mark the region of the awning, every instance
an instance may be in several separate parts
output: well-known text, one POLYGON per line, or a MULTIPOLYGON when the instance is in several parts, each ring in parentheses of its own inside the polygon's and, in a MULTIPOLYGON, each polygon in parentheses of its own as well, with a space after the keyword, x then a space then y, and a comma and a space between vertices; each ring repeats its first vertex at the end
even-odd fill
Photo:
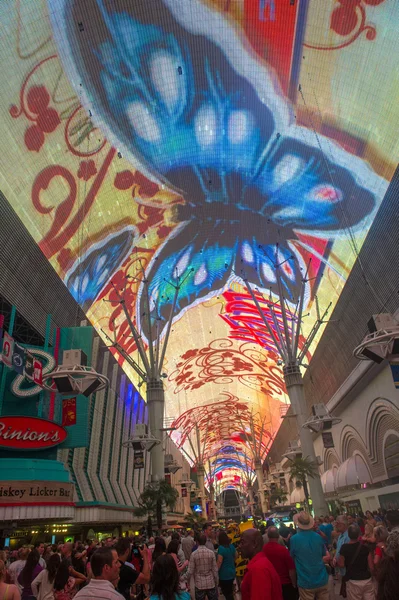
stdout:
POLYGON ((335 493, 336 489, 336 478, 338 467, 334 466, 333 468, 324 472, 321 477, 321 481, 324 493, 329 494, 335 493))
POLYGON ((305 497, 303 489, 303 487, 299 488, 295 487, 293 491, 290 495, 290 504, 302 503, 305 501, 305 497))
POLYGON ((341 464, 338 469, 335 480, 335 485, 337 490, 359 485, 364 483, 368 483, 372 480, 366 463, 363 457, 358 454, 354 454, 354 455, 341 464))

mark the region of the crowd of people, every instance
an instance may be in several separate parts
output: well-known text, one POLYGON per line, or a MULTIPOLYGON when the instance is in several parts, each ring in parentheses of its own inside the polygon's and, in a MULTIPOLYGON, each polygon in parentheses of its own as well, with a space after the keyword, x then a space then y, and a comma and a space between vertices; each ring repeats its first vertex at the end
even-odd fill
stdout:
POLYGON ((266 527, 249 527, 242 531, 239 541, 226 530, 206 523, 201 531, 188 530, 183 536, 176 531, 165 532, 158 537, 131 539, 127 537, 108 538, 100 543, 94 540, 51 546, 39 542, 33 547, 22 547, 16 552, 0 551, 0 600, 101 600, 191 600, 217 600, 219 596, 232 600, 239 594, 242 600, 333 600, 342 597, 351 600, 397 600, 399 596, 399 511, 390 511, 385 514, 344 515, 313 518, 307 511, 294 515, 295 528, 268 521, 266 527), (238 576, 237 558, 245 562, 245 574, 238 576))

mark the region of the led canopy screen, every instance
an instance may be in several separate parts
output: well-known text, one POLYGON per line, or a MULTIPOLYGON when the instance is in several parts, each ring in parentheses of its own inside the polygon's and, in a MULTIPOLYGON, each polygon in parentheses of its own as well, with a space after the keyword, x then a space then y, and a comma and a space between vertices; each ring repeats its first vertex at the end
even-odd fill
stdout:
MULTIPOLYGON (((166 418, 180 423, 173 437, 194 460, 188 423, 197 409, 203 441, 214 407, 240 406, 241 423, 215 427, 206 448, 227 488, 241 481, 236 465, 250 465, 248 434, 251 413, 265 426, 257 437, 264 457, 278 429, 287 399, 276 351, 242 280, 246 277, 262 302, 270 293, 276 301, 275 261, 283 263, 282 282, 287 304, 296 304, 302 275, 310 263, 305 299, 304 339, 313 324, 316 294, 321 307, 336 303, 383 198, 398 159, 399 85, 397 68, 399 4, 396 0, 133 0, 1 0, 0 166, 1 188, 44 253, 102 336, 116 336, 128 354, 137 357, 136 347, 110 281, 120 289, 146 343, 150 333, 141 277, 149 279, 149 311, 164 335, 176 281, 181 281, 165 364, 166 418)), ((123 366, 136 379, 128 364, 123 366)))

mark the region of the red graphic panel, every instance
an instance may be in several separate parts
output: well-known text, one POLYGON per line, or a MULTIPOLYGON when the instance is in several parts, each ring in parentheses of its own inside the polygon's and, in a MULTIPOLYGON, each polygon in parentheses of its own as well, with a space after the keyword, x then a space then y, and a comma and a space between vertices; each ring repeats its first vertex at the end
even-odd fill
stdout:
POLYGON ((244 0, 244 25, 246 34, 251 44, 255 50, 269 65, 275 69, 284 92, 288 93, 288 90, 295 37, 296 22, 299 0, 293 3, 286 0, 244 0))

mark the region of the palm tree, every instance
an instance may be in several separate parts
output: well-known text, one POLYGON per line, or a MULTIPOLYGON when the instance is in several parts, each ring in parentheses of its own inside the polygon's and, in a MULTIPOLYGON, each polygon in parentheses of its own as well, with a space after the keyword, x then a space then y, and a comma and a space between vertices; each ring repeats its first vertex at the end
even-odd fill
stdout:
POLYGON ((296 480, 295 486, 299 487, 303 487, 306 503, 309 507, 309 495, 308 486, 307 482, 308 478, 314 478, 319 475, 318 470, 317 464, 312 461, 306 457, 297 457, 292 460, 290 468, 290 481, 296 480))
POLYGON ((272 489, 270 493, 270 504, 274 506, 277 502, 282 503, 280 502, 285 502, 287 499, 287 495, 286 491, 281 488, 275 487, 277 488, 272 489))
POLYGON ((206 523, 206 519, 196 512, 190 512, 185 515, 184 519, 186 526, 196 531, 200 531, 205 523, 206 523))
POLYGON ((161 481, 149 483, 144 489, 139 498, 138 505, 134 510, 136 516, 148 516, 147 527, 148 536, 152 536, 152 517, 155 516, 159 533, 162 529, 162 512, 163 508, 173 509, 179 496, 178 491, 164 480, 161 481))

